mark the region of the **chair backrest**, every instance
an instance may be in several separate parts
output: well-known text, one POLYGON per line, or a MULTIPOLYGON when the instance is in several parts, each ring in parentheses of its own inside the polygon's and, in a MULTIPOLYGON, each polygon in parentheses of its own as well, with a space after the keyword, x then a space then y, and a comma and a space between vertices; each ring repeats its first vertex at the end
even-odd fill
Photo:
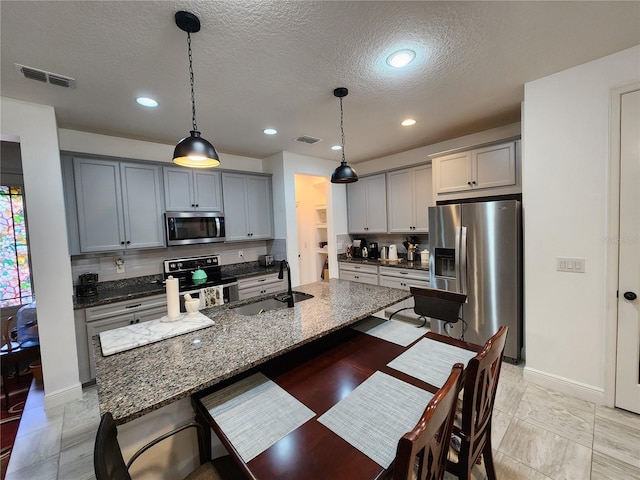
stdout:
POLYGON ((393 480, 407 480, 411 479, 424 480, 441 480, 444 475, 458 396, 461 386, 463 364, 457 363, 453 367, 450 375, 445 383, 428 404, 421 418, 412 431, 405 434, 399 441, 394 466, 393 480))
POLYGON ((464 386, 462 420, 462 431, 468 439, 468 452, 462 451, 461 455, 466 455, 469 464, 473 463, 482 452, 488 436, 491 432, 491 422, 494 404, 503 357, 505 344, 509 326, 502 326, 486 343, 482 351, 469 361, 465 375, 464 386))
POLYGON ((117 438, 117 430, 116 425, 110 412, 106 412, 101 418, 96 437, 94 452, 94 467, 96 480, 131 480, 117 438))
POLYGON ((414 297, 414 312, 419 315, 445 321, 443 322, 454 323, 459 320, 460 310, 467 298, 465 294, 432 288, 410 286, 410 292, 414 297))

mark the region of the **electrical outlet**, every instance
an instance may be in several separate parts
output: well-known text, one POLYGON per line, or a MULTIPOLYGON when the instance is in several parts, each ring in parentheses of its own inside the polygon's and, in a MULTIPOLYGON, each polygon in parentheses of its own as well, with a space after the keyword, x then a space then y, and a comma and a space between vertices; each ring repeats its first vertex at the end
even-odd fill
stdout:
POLYGON ((119 258, 118 258, 115 263, 116 265, 116 273, 120 274, 125 273, 125 263, 123 259, 119 258))
POLYGON ((239 250, 238 252, 238 256, 240 259, 244 259, 244 255, 242 250, 239 250))

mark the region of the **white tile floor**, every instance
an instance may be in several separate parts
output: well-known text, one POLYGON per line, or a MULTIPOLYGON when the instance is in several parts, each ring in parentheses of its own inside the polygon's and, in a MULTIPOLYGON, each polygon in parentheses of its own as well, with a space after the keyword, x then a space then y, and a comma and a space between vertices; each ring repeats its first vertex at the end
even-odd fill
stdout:
MULTIPOLYGON (((522 367, 504 363, 494 410, 493 431, 494 457, 498 478, 502 480, 586 480, 627 480, 640 479, 640 416, 620 410, 603 407, 525 382, 522 377, 522 367)), ((45 412, 43 408, 43 391, 32 386, 9 465, 6 480, 93 480, 93 442, 99 419, 96 387, 91 387, 84 390, 82 399, 45 412)), ((476 467, 476 479, 485 479, 484 467, 476 467)))

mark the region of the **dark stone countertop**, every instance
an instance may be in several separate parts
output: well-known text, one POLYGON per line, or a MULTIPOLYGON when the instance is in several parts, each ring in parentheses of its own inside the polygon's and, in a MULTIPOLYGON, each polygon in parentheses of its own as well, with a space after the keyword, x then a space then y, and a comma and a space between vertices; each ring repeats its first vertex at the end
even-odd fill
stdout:
MULTIPOLYGON (((158 274, 113 281, 100 282, 96 283, 98 294, 90 297, 80 297, 74 296, 73 301, 75 310, 110 304, 155 295, 165 294, 164 279, 163 274, 158 274)), ((233 276, 239 279, 277 273, 279 272, 279 264, 268 267, 262 267, 255 261, 221 266, 222 276, 233 276)))
POLYGON ((283 307, 253 316, 246 316, 235 313, 234 307, 252 303, 272 295, 258 297, 200 311, 216 322, 213 326, 109 356, 102 356, 99 336, 94 337, 94 353, 96 360, 96 374, 100 412, 111 412, 119 425, 125 423, 154 410, 209 387, 307 343, 334 332, 411 296, 409 291, 336 279, 299 286, 295 290, 314 295, 311 299, 299 302, 292 308, 283 307))
POLYGON ((376 259, 348 258, 343 254, 338 255, 338 262, 359 264, 381 266, 402 269, 407 269, 423 271, 429 271, 429 264, 421 264, 419 261, 415 262, 408 262, 405 258, 401 258, 397 261, 392 261, 376 259))

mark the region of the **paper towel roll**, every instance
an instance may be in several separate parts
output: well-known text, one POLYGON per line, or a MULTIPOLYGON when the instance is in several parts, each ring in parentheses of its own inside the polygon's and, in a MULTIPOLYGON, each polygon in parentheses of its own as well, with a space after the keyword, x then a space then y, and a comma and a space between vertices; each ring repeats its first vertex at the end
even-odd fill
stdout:
POLYGON ((168 318, 171 320, 177 320, 180 316, 179 289, 179 280, 170 276, 166 279, 165 286, 166 284, 167 306, 168 318))

